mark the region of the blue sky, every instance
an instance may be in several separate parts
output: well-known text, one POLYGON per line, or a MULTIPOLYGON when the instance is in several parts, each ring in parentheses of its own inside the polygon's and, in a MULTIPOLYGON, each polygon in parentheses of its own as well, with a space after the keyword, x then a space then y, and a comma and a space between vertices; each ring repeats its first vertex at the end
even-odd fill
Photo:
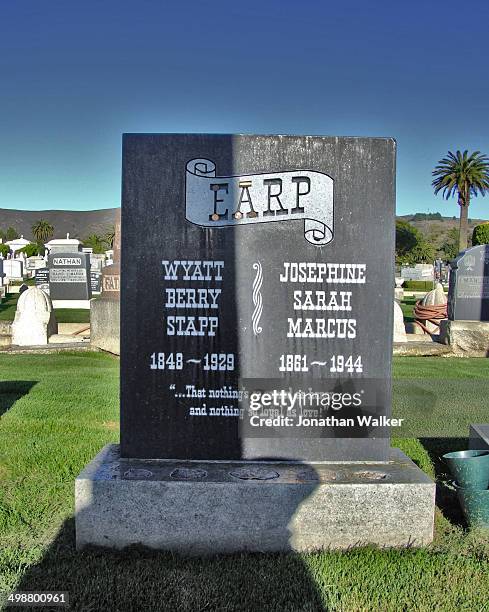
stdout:
MULTIPOLYGON (((271 0, 235 2, 88 0, 0 0, 0 207, 38 210, 58 208, 79 210, 112 207, 120 204, 121 133, 126 132, 214 132, 392 136, 398 140, 397 213, 435 211, 458 216, 457 201, 433 197, 430 172, 440 157, 457 148, 489 152, 489 78, 487 68, 489 1, 412 0, 408 2, 352 0, 344 2, 271 0)), ((472 200, 469 216, 489 219, 489 197, 472 200)))

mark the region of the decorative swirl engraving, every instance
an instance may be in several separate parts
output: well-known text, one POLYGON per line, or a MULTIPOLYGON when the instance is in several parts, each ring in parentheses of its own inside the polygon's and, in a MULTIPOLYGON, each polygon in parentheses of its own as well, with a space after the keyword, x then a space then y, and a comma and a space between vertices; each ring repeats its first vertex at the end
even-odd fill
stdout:
POLYGON ((257 335, 262 332, 262 328, 259 324, 263 309, 263 304, 261 292, 261 288, 263 283, 263 278, 262 267, 260 262, 253 263, 253 269, 257 271, 253 284, 253 290, 252 297, 254 306, 254 310, 252 316, 252 325, 254 334, 257 335))

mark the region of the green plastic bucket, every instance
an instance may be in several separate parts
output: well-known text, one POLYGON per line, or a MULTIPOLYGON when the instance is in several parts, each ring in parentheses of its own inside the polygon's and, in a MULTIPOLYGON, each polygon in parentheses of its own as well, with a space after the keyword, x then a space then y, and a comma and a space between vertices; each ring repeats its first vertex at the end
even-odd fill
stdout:
POLYGON ((489 489, 484 490, 461 488, 455 484, 459 500, 464 514, 470 527, 475 527, 489 529, 489 489))
POLYGON ((489 450, 470 450, 451 452, 442 456, 447 464, 455 480, 460 487, 467 488, 484 490, 489 487, 489 450))

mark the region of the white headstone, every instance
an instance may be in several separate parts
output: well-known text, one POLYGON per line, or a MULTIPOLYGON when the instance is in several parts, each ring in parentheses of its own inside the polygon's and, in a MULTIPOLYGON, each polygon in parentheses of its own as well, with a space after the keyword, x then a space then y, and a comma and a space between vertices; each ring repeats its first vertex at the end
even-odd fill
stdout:
POLYGON ((7 279, 14 280, 23 280, 23 262, 19 259, 15 259, 9 258, 11 259, 4 260, 4 272, 7 279))
POLYGON ((20 295, 18 302, 14 321, 12 325, 12 344, 20 346, 41 345, 46 345, 51 335, 57 333, 57 325, 51 301, 48 295, 43 291, 37 287, 31 287, 20 295))
POLYGON ((399 304, 394 300, 394 325, 393 342, 407 342, 407 338, 405 328, 403 314, 402 310, 399 304))

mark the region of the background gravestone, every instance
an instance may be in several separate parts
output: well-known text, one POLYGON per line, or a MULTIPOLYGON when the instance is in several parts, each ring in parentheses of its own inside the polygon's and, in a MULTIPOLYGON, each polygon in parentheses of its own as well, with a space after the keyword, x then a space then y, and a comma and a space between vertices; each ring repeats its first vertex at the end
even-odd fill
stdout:
POLYGON ((39 268, 35 270, 35 286, 41 289, 49 295, 50 294, 49 285, 49 268, 45 267, 43 268, 39 268))
MULTIPOLYGON (((102 268, 101 285, 101 296, 91 301, 90 323, 91 321, 90 340, 92 345, 101 349, 119 355, 120 347, 120 226, 120 208, 116 212, 114 243, 113 247, 114 259, 113 263, 102 268)), ((137 266, 137 262, 133 264, 137 266)))
POLYGON ((51 300, 80 300, 84 301, 91 299, 90 277, 89 273, 90 269, 89 255, 81 252, 69 252, 63 253, 57 252, 55 253, 50 253, 48 259, 50 294, 51 300))
POLYGON ((456 259, 451 262, 451 269, 448 302, 448 318, 453 321, 457 320, 480 321, 489 321, 489 245, 480 245, 464 250, 456 259))
POLYGON ((106 255, 104 254, 96 254, 92 253, 90 256, 91 265, 91 269, 100 272, 105 264, 106 259, 106 255))
POLYGON ((4 277, 3 267, 3 263, 4 261, 2 257, 0 257, 0 303, 4 297, 5 299, 6 293, 6 281, 4 277))
POLYGON ((434 280, 434 269, 433 265, 429 264, 415 264, 415 267, 402 267, 401 270, 400 276, 407 280, 432 281, 434 280))
POLYGON ((45 261, 43 256, 39 256, 26 257, 25 263, 26 271, 31 277, 35 275, 35 270, 41 268, 45 267, 45 261))
MULTIPOLYGON (((121 328, 121 451, 123 457, 190 459, 272 458, 316 460, 387 460, 390 445, 385 428, 340 426, 298 427, 298 414, 292 426, 253 425, 249 401, 236 399, 239 388, 252 390, 254 385, 307 391, 310 386, 342 397, 341 411, 330 405, 320 415, 347 417, 390 415, 393 312, 391 296, 394 273, 394 197, 395 143, 391 139, 261 136, 157 135, 124 135, 123 157, 121 328), (318 269, 329 271, 320 279, 318 269)), ((268 408, 260 414, 277 414, 268 408)))
POLYGON ((3 267, 5 276, 11 280, 23 280, 24 270, 23 264, 22 260, 18 259, 8 258, 10 259, 4 259, 3 267))
POLYGON ((114 241, 113 246, 113 263, 102 268, 102 297, 104 298, 119 299, 120 295, 120 247, 121 233, 120 229, 121 221, 121 212, 119 208, 116 212, 114 241))
POLYGON ((20 294, 17 305, 14 321, 12 325, 12 344, 21 346, 40 345, 44 345, 48 344, 50 336, 57 334, 58 328, 54 313, 52 304, 49 296, 37 287, 26 287, 26 289, 20 294))
POLYGON ((90 274, 91 290, 92 294, 99 294, 101 291, 101 272, 91 269, 90 274))

